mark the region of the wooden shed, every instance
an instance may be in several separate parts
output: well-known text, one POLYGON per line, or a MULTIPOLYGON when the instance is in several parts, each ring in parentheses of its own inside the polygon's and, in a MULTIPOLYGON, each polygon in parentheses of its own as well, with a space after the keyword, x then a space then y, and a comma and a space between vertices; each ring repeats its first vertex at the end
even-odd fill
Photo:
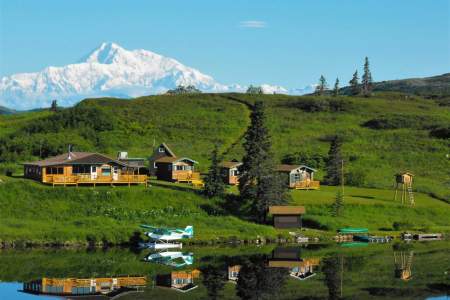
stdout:
POLYGON ((243 164, 241 162, 234 160, 232 161, 228 161, 222 162, 220 166, 221 168, 221 173, 225 184, 231 185, 235 185, 239 184, 239 172, 238 168, 243 164))
POLYGON ((302 215, 305 214, 305 210, 304 206, 270 206, 269 209, 269 213, 273 218, 273 224, 275 228, 302 228, 302 215))
POLYGON ((396 183, 403 184, 411 185, 412 184, 413 176, 415 175, 409 172, 400 172, 402 173, 398 173, 395 175, 396 179, 396 183))
POLYGON ((290 276, 300 280, 304 280, 309 278, 315 275, 314 268, 319 266, 320 260, 317 258, 301 258, 301 252, 299 247, 278 247, 273 250, 268 262, 268 267, 279 268, 289 268, 290 276))
POLYGON ((321 186, 319 181, 314 181, 314 173, 316 170, 312 168, 305 165, 293 165, 283 164, 277 166, 276 171, 284 175, 286 183, 289 188, 302 189, 317 189, 321 186))

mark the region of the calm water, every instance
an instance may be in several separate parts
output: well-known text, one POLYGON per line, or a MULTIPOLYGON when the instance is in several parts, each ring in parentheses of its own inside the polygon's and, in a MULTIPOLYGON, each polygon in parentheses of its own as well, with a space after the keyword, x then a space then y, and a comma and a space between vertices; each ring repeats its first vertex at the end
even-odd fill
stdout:
POLYGON ((325 245, 242 247, 227 248, 219 247, 185 248, 168 252, 135 251, 128 249, 114 249, 89 251, 61 250, 9 250, 0 252, 0 299, 56 299, 51 294, 71 298, 75 295, 95 293, 103 296, 95 299, 145 299, 324 299, 448 299, 450 258, 449 242, 405 243, 357 245, 325 245))

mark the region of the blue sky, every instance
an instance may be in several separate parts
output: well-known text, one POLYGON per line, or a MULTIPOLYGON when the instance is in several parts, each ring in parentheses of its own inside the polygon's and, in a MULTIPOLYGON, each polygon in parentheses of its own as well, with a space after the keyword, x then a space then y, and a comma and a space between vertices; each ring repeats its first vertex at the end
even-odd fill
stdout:
POLYGON ((270 83, 292 88, 314 83, 323 73, 331 85, 337 75, 345 84, 356 68, 360 69, 366 55, 370 58, 374 80, 381 80, 434 75, 450 72, 450 0, 411 0, 267 1, 221 1, 203 0, 133 1, 80 0, 74 1, 46 0, 0 0, 0 76, 23 72, 35 72, 49 65, 60 66, 76 62, 104 41, 112 41, 128 49, 142 48, 175 58, 187 65, 196 68, 223 83, 257 84, 270 83))

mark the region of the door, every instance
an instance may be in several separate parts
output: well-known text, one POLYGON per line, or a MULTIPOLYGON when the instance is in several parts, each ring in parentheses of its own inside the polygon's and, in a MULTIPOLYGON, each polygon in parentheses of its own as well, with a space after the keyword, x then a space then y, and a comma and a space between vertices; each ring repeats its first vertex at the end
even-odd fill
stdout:
POLYGON ((97 167, 95 166, 91 166, 91 180, 96 180, 97 178, 97 167))
POLYGON ((119 176, 118 168, 117 166, 113 166, 113 180, 116 181, 118 180, 119 176))

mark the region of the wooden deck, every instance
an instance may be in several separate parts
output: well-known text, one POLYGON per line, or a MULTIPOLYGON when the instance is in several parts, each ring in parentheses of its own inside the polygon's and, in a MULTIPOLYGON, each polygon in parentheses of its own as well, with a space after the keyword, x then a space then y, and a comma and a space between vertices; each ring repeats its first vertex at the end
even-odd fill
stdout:
POLYGON ((197 182, 201 181, 200 174, 199 172, 188 172, 178 171, 174 171, 172 177, 174 181, 178 182, 182 183, 180 182, 190 183, 197 182))
POLYGON ((136 184, 147 184, 147 175, 118 175, 116 179, 111 176, 97 176, 94 180, 89 174, 85 175, 62 175, 45 175, 43 182, 44 183, 55 185, 73 185, 88 184, 92 185, 101 184, 108 184, 112 185, 129 184, 127 185, 136 184))
POLYGON ((291 188, 299 190, 316 190, 320 188, 320 181, 300 181, 302 182, 298 182, 292 185, 291 188))

